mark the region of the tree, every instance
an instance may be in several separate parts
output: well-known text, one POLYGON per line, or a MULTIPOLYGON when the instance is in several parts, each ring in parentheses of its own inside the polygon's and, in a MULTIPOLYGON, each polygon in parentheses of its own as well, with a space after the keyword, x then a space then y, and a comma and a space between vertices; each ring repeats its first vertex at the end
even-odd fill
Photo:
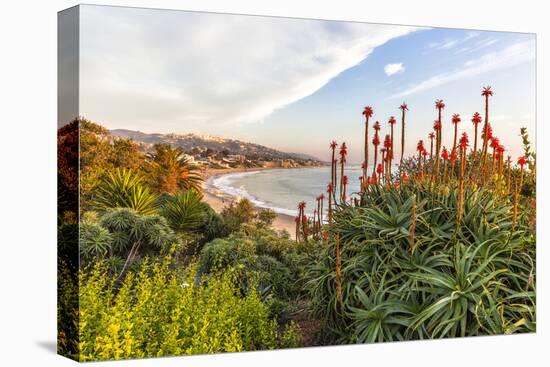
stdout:
POLYGON ((141 169, 144 165, 144 158, 143 154, 139 150, 139 146, 133 140, 129 139, 115 138, 112 145, 112 156, 111 160, 114 167, 121 168, 126 168, 130 169, 137 170, 141 169))
POLYGON ((154 187, 157 192, 162 193, 164 192, 172 194, 179 190, 195 190, 200 191, 203 180, 196 167, 189 162, 185 157, 181 148, 174 148, 166 144, 155 144, 153 153, 148 154, 149 167, 148 168, 152 187, 154 187))
POLYGON ((243 198, 236 202, 232 202, 222 210, 221 215, 230 233, 239 230, 241 224, 248 224, 252 223, 256 219, 256 215, 254 207, 252 203, 247 199, 243 198))

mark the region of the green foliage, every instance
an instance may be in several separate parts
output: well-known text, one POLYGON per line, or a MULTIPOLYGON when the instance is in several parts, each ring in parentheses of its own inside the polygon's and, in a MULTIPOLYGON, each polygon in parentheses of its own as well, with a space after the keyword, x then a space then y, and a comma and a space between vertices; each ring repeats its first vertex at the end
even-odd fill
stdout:
POLYGON ((106 229, 97 224, 85 223, 81 224, 79 233, 80 237, 80 251, 83 257, 88 260, 94 258, 99 258, 107 255, 112 246, 113 239, 111 233, 106 229))
POLYGON ((201 201, 202 195, 198 192, 194 190, 190 190, 186 191, 183 191, 171 196, 166 197, 162 204, 160 212, 168 221, 172 229, 179 232, 193 232, 198 230, 201 224, 205 222, 207 213, 201 201))
POLYGON ((253 204, 247 199, 243 198, 236 202, 232 202, 222 210, 221 215, 227 227, 230 232, 237 232, 240 228, 241 224, 249 224, 253 222, 256 217, 256 213, 253 204))
POLYGON ((109 231, 112 239, 112 246, 115 253, 122 254, 126 253, 131 247, 138 243, 143 252, 148 252, 158 253, 161 249, 169 247, 177 241, 175 234, 170 227, 164 217, 157 215, 142 215, 132 209, 124 208, 117 208, 108 210, 101 218, 100 221, 101 226, 109 231))
POLYGON ((270 209, 256 209, 252 203, 247 198, 242 198, 235 202, 231 202, 228 206, 224 207, 221 213, 222 218, 229 232, 235 232, 240 230, 242 224, 256 224, 265 227, 270 227, 273 223, 276 217, 276 213, 270 209))
POLYGON ((302 334, 299 326, 292 321, 285 325, 281 334, 279 344, 279 348, 298 348, 303 346, 302 334))
POLYGON ((179 190, 193 190, 200 191, 203 180, 197 168, 186 159, 181 148, 175 148, 166 144, 155 144, 153 153, 148 154, 147 158, 149 163, 147 167, 149 183, 158 193, 175 193, 179 190))
POLYGON ((141 214, 153 214, 157 211, 155 201, 156 197, 147 187, 143 186, 143 180, 142 176, 129 169, 116 169, 112 172, 109 172, 96 189, 96 194, 94 198, 93 203, 97 208, 103 210, 111 208, 130 208, 141 214))
POLYGON ((202 202, 203 209, 205 213, 205 219, 200 228, 199 231, 203 236, 203 240, 205 243, 213 240, 216 238, 221 238, 227 236, 228 232, 227 228, 224 221, 222 217, 218 214, 206 203, 202 202))
POLYGON ((535 330, 535 279, 533 230, 526 218, 520 217, 514 227, 510 199, 489 190, 467 186, 464 198, 464 213, 461 223, 457 223, 458 194, 456 188, 444 186, 434 187, 428 184, 410 182, 402 185, 399 190, 393 188, 373 187, 362 197, 363 205, 358 207, 342 206, 334 212, 334 225, 330 227, 330 241, 307 267, 306 276, 314 313, 326 321, 325 338, 334 343, 351 343, 496 334, 514 332, 531 332, 535 330), (337 231, 341 241, 343 304, 339 306, 335 289, 335 245, 333 239, 337 231), (411 242, 412 208, 414 202, 416 209, 414 240, 411 242))
POLYGON ((275 321, 270 319, 267 307, 261 302, 259 294, 253 291, 242 296, 236 285, 236 274, 230 270, 222 274, 217 273, 196 284, 196 273, 193 266, 185 270, 172 267, 172 261, 168 257, 162 261, 144 262, 140 268, 127 274, 119 289, 115 291, 115 283, 101 262, 82 274, 80 292, 80 330, 79 361, 153 357, 177 355, 274 349, 278 345, 285 347, 296 347, 300 341, 299 330, 293 324, 285 328, 279 338, 275 321))
POLYGON ((303 259, 299 252, 301 248, 285 234, 278 233, 271 229, 254 225, 242 225, 241 231, 233 233, 226 238, 215 240, 206 244, 201 251, 199 262, 201 272, 207 273, 229 267, 235 268, 239 273, 239 280, 242 288, 246 290, 253 284, 257 284, 263 290, 268 291, 276 297, 287 299, 300 293, 299 275, 300 271, 300 263, 303 259))

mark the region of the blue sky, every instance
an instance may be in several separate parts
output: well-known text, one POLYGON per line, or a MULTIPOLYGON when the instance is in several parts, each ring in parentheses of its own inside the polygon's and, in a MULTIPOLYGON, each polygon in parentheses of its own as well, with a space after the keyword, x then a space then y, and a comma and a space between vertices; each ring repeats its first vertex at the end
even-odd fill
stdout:
POLYGON ((460 113, 463 119, 459 130, 473 134, 471 115, 477 111, 484 114, 484 100, 480 94, 483 86, 491 85, 494 91, 490 104, 489 116, 495 132, 512 156, 520 155, 519 127, 526 126, 535 141, 535 36, 530 34, 425 28, 280 18, 269 18, 108 7, 86 6, 81 13, 81 114, 110 128, 125 128, 150 132, 202 133, 251 141, 287 151, 307 153, 326 158, 329 140, 346 141, 350 149, 350 162, 360 162, 363 142, 363 106, 371 105, 375 112, 372 121, 379 120, 387 133, 389 115, 399 116, 398 106, 404 101, 408 104, 406 154, 411 154, 418 139, 426 139, 435 117, 434 99, 443 99, 447 106, 444 112, 444 144, 452 142, 450 115, 460 113))

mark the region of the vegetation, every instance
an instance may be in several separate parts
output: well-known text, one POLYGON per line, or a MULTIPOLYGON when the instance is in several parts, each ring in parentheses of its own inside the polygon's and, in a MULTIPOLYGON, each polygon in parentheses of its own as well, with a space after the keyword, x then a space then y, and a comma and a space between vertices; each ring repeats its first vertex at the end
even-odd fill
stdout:
POLYGON ((365 106, 364 159, 359 192, 349 192, 348 145, 330 142, 328 154, 331 164, 326 191, 316 196, 310 213, 307 201, 298 202, 294 234, 274 229, 275 212, 257 208, 246 198, 230 203, 217 213, 204 201, 201 175, 180 150, 161 143, 145 149, 132 141, 112 137, 105 128, 84 119, 77 120, 58 131, 60 196, 59 221, 59 352, 82 361, 284 348, 300 346, 391 341, 534 332, 536 327, 536 159, 526 129, 519 130, 525 150, 520 158, 504 157, 504 143, 495 136, 488 116, 491 87, 483 88, 485 117, 476 112, 471 118, 475 131, 472 149, 468 134, 460 132, 462 117, 453 114, 453 141, 442 141, 444 101, 435 101, 436 120, 425 138, 417 142, 414 157, 404 157, 406 103, 401 103, 401 137, 394 130, 396 119, 390 116, 385 134, 379 121, 373 123, 374 137, 369 138, 369 123, 375 109, 365 106), (79 128, 81 155, 76 149, 79 128), (73 169, 80 158, 80 172, 73 169))
POLYGON ((242 295, 235 286, 236 276, 232 270, 213 275, 207 280, 198 280, 194 265, 186 268, 174 267, 171 257, 156 260, 146 260, 135 270, 128 273, 121 284, 117 284, 110 275, 104 264, 100 262, 84 272, 81 277, 79 326, 80 340, 78 347, 79 361, 88 361, 193 354, 269 349, 281 347, 296 347, 299 342, 299 330, 289 326, 280 335, 275 321, 269 317, 269 312, 256 291, 242 295))

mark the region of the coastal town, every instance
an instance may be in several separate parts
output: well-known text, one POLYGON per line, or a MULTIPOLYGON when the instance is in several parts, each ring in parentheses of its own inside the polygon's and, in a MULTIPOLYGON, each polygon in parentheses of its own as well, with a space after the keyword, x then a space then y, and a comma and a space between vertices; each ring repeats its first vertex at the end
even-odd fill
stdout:
POLYGON ((303 154, 282 152, 262 145, 245 142, 237 140, 208 135, 186 134, 147 134, 142 132, 118 129, 110 132, 115 136, 126 139, 133 139, 139 146, 141 151, 146 153, 153 151, 154 145, 159 143, 168 144, 183 151, 183 157, 191 164, 202 170, 244 169, 267 168, 293 168, 326 166, 329 162, 323 162, 315 157, 303 154))

